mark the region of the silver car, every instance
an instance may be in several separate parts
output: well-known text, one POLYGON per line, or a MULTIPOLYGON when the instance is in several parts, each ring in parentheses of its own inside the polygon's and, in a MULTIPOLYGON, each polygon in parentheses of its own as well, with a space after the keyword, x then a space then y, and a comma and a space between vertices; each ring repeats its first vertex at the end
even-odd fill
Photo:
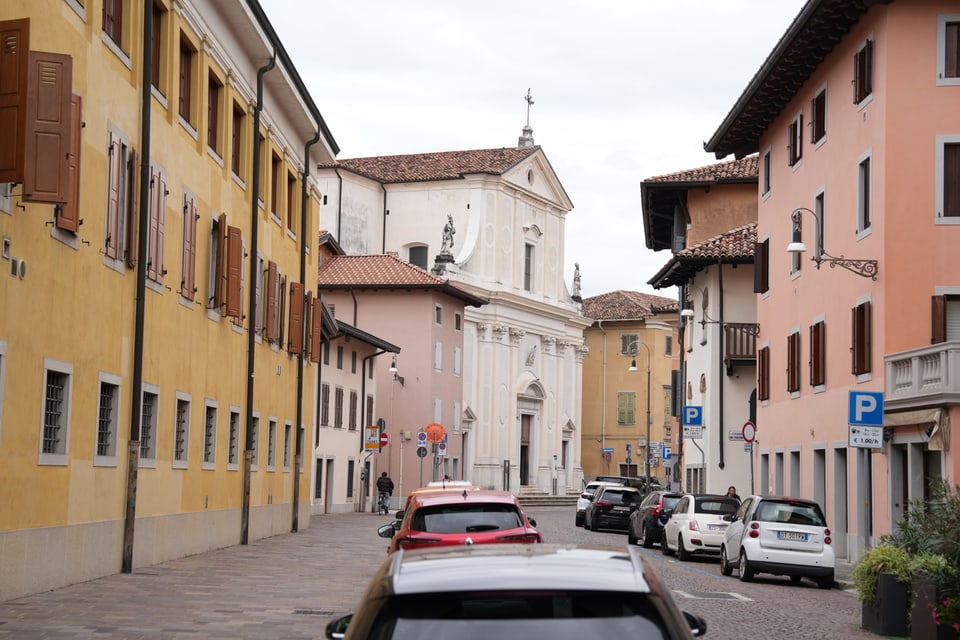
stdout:
POLYGON ((622 486, 618 483, 594 480, 586 484, 577 502, 577 509, 575 519, 575 523, 577 527, 583 526, 586 509, 590 506, 593 497, 599 487, 604 486, 622 486))

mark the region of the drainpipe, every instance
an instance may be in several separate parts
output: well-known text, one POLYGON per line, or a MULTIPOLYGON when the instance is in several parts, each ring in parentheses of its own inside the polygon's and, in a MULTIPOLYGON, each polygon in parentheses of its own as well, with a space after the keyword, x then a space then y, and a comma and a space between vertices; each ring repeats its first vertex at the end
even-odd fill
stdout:
MULTIPOLYGON (((142 392, 145 324, 145 291, 147 240, 149 230, 150 148, 152 98, 151 93, 152 44, 149 38, 144 38, 142 46, 140 172, 137 276, 135 314, 134 359, 133 363, 130 438, 128 444, 128 462, 121 573, 131 573, 133 568, 133 549, 136 514, 136 501, 141 430, 142 392)), ((152 34, 153 10, 153 0, 144 0, 143 34, 152 34)))
MULTIPOLYGON (((679 390, 675 389, 673 393, 679 392, 680 401, 676 405, 679 415, 679 430, 677 442, 678 455, 674 463, 674 482, 679 482, 679 489, 683 491, 683 482, 685 478, 683 441, 683 409, 686 399, 686 365, 685 361, 686 345, 686 326, 688 319, 681 316, 678 325, 678 346, 680 350, 679 359, 679 390)), ((680 289, 680 309, 682 310, 687 299, 687 288, 685 284, 680 289)))
POLYGON ((253 450, 253 424, 255 357, 256 335, 255 325, 256 311, 256 288, 258 264, 258 248, 260 164, 260 115, 263 108, 263 77, 277 64, 275 51, 267 64, 257 71, 257 101, 254 109, 253 136, 252 200, 251 227, 250 293, 248 319, 248 356, 246 402, 246 424, 241 521, 241 544, 246 545, 249 539, 250 491, 253 450))
POLYGON ((724 346, 725 331, 724 327, 723 280, 722 261, 718 260, 718 317, 719 337, 717 341, 718 345, 718 374, 719 394, 718 403, 719 420, 718 433, 718 445, 719 457, 718 466, 721 470, 725 468, 724 453, 724 391, 725 387, 724 346))
POLYGON ((605 446, 605 429, 606 407, 606 401, 607 357, 606 353, 607 341, 607 334, 602 325, 603 321, 598 319, 598 327, 601 331, 603 343, 602 354, 602 368, 601 423, 601 455, 603 458, 602 450, 605 446))
POLYGON ((336 231, 336 236, 338 243, 341 238, 342 203, 343 181, 339 168, 334 168, 335 172, 338 178, 337 214, 336 231))
MULTIPOLYGON (((303 453, 302 448, 303 392, 306 343, 301 340, 301 349, 298 359, 297 384, 296 431, 295 450, 295 463, 293 473, 293 510, 291 532, 297 532, 299 525, 299 504, 301 473, 300 472, 303 453)), ((308 237, 307 218, 307 198, 308 194, 307 183, 309 176, 309 158, 310 148, 320 140, 320 130, 318 129, 313 138, 306 143, 304 149, 304 168, 301 181, 301 209, 300 232, 301 241, 300 246, 300 280, 306 287, 306 258, 307 248, 312 242, 312 236, 308 237)), ((304 309, 303 318, 309 318, 309 309, 304 309)), ((313 280, 313 287, 316 288, 317 282, 313 280)), ((312 276, 316 279, 316 273, 312 276)), ((303 304, 306 305, 306 297, 303 304)), ((306 331, 308 327, 302 327, 306 331)))
POLYGON ((387 193, 384 183, 380 182, 380 186, 383 192, 383 202, 382 225, 382 248, 381 253, 386 255, 386 230, 387 216, 389 215, 389 211, 387 208, 387 193))

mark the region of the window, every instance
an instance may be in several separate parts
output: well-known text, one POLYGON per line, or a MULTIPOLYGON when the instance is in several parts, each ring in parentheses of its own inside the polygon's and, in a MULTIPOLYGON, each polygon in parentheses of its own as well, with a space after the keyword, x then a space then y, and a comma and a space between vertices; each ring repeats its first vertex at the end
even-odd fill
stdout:
POLYGON ((243 137, 245 129, 245 123, 246 113, 243 107, 238 103, 234 101, 232 115, 231 156, 231 169, 234 175, 242 180, 243 176, 242 165, 243 137))
POLYGON ((673 336, 667 335, 664 340, 664 357, 672 357, 673 336))
POLYGON ((228 468, 237 468, 239 462, 240 440, 239 442, 240 432, 240 415, 239 411, 231 410, 229 417, 228 452, 228 459, 227 457, 228 468))
POLYGON ((824 235, 827 222, 825 207, 825 194, 821 192, 814 197, 814 210, 817 214, 821 223, 819 226, 819 234, 815 235, 814 240, 814 247, 815 255, 822 255, 824 246, 824 235))
MULTIPOLYGON (((176 400, 176 408, 174 418, 174 445, 173 456, 174 466, 177 467, 177 463, 187 463, 188 457, 190 403, 187 399, 178 397, 176 400)), ((179 468, 186 468, 185 464, 179 468)))
POLYGON ((954 295, 934 295, 932 299, 932 315, 931 344, 938 344, 943 342, 960 340, 960 296, 954 295))
POLYGON ((764 152, 762 162, 762 172, 763 178, 762 195, 768 195, 771 189, 771 152, 769 149, 764 152))
POLYGON ((162 83, 162 69, 165 62, 165 57, 163 31, 165 24, 167 13, 163 6, 154 3, 152 7, 151 60, 151 86, 158 91, 161 95, 165 95, 164 87, 162 83))
POLYGON ((368 425, 374 422, 373 418, 374 412, 374 397, 368 394, 366 400, 366 422, 363 424, 368 425))
POLYGON ((336 365, 337 369, 343 370, 343 365, 344 349, 342 345, 338 345, 337 348, 336 365))
POLYGON ((858 166, 858 232, 862 232, 870 229, 872 224, 871 213, 871 158, 868 156, 861 160, 858 166))
POLYGON ((227 214, 220 214, 212 224, 210 279, 209 285, 210 295, 208 299, 209 308, 234 319, 242 319, 243 266, 244 254, 243 240, 239 228, 227 225, 227 214))
POLYGON ((960 14, 943 14, 938 17, 937 66, 937 84, 943 86, 960 85, 960 14))
POLYGON ((852 343, 851 347, 852 359, 852 373, 857 376, 871 372, 872 328, 871 303, 867 301, 854 307, 852 311, 852 343))
POLYGON ((793 167, 799 163, 802 157, 803 121, 802 113, 797 115, 788 128, 788 136, 787 157, 789 166, 793 167))
POLYGON ((343 429, 343 417, 344 391, 340 386, 335 389, 334 414, 334 428, 343 429))
POLYGON ((166 173, 151 162, 150 172, 149 207, 149 217, 146 272, 147 278, 157 283, 162 283, 166 272, 163 260, 164 256, 165 223, 167 186, 166 173))
POLYGON ((854 77, 853 81, 854 95, 854 103, 859 105, 865 101, 872 93, 873 65, 873 39, 867 39, 862 45, 854 57, 854 77))
POLYGON ((267 339, 270 344, 279 345, 282 338, 281 334, 283 299, 285 279, 275 262, 269 261, 267 265, 266 276, 265 330, 267 339))
POLYGON ((181 33, 180 42, 179 81, 179 92, 178 113, 182 122, 188 125, 195 130, 193 114, 193 89, 194 67, 197 57, 196 50, 185 35, 181 33))
POLYGON ((442 325, 442 305, 435 305, 435 324, 439 326, 442 325))
POLYGON ((353 498, 354 486, 354 477, 355 461, 350 459, 347 463, 346 492, 346 498, 353 498))
POLYGON ((440 341, 435 341, 434 367, 436 371, 442 371, 443 357, 443 343, 440 341))
POLYGON ((287 350, 290 354, 298 355, 303 352, 304 324, 304 314, 306 299, 304 292, 304 284, 297 282, 291 282, 290 286, 288 339, 287 350))
POLYGON ((258 415, 254 415, 252 419, 251 432, 249 436, 249 441, 252 452, 251 457, 252 457, 251 464, 253 469, 257 469, 259 460, 259 432, 260 418, 258 415))
POLYGON ((182 297, 193 300, 197 291, 196 284, 197 223, 199 217, 195 195, 185 190, 183 198, 183 225, 181 243, 181 281, 179 290, 182 297))
POLYGON ((287 423, 284 428, 283 462, 283 469, 289 471, 291 458, 291 447, 292 425, 287 423))
POLYGON ((207 108, 208 112, 207 133, 207 142, 208 148, 220 156, 219 128, 221 121, 221 99, 223 84, 212 71, 208 76, 208 101, 207 108))
POLYGON ((769 246, 770 240, 768 238, 760 242, 755 243, 754 248, 754 293, 766 293, 769 289, 769 246))
POLYGON ((157 393, 145 390, 142 395, 141 419, 140 432, 140 458, 143 460, 152 461, 156 461, 157 414, 158 408, 158 397, 157 393))
POLYGON ((636 392, 630 391, 618 392, 617 401, 618 413, 617 424, 623 426, 632 425, 636 425, 636 407, 637 405, 636 392))
POLYGON ((523 289, 528 292, 532 291, 533 272, 534 264, 534 246, 529 244, 525 244, 524 249, 523 289))
POLYGON ((330 404, 330 387, 328 383, 323 383, 321 387, 321 409, 320 424, 323 426, 329 426, 330 404))
POLYGON ((811 140, 811 144, 816 144, 822 140, 826 134, 826 89, 824 88, 818 92, 811 102, 811 118, 810 122, 811 140))
MULTIPOLYGON (((99 391, 96 448, 96 458, 111 458, 115 461, 117 454, 117 443, 118 417, 120 397, 120 378, 116 376, 110 376, 102 375, 99 384, 99 391)), ((95 459, 95 463, 100 462, 95 459)))
POLYGON ((129 146, 125 137, 110 130, 108 144, 108 187, 104 247, 103 253, 107 258, 117 261, 117 266, 124 264, 131 268, 136 265, 137 237, 137 222, 138 184, 139 172, 136 152, 129 146))
POLYGON ((275 419, 270 419, 268 427, 268 440, 267 463, 267 470, 271 471, 275 469, 276 450, 276 439, 277 423, 275 419))
POLYGON ((634 356, 638 354, 639 350, 639 334, 631 333, 620 334, 620 355, 629 355, 634 356))
POLYGON ((952 224, 960 223, 960 136, 954 135, 942 135, 937 137, 937 148, 936 169, 937 185, 936 202, 938 222, 946 222, 952 224))
POLYGON ((458 312, 454 312, 454 327, 455 331, 462 331, 462 314, 458 312))
POLYGON ((297 181, 295 174, 288 172, 286 183, 286 213, 287 229, 292 235, 296 236, 297 224, 297 209, 296 205, 297 181))
POLYGON ((105 35, 122 50, 123 43, 122 40, 123 36, 124 0, 103 0, 102 13, 102 28, 105 35))
POLYGON ((425 246, 413 246, 408 248, 408 262, 425 270, 428 268, 428 248, 425 246))
POLYGON ((354 390, 350 390, 349 401, 348 427, 350 431, 357 431, 358 415, 358 393, 354 390))
POLYGON ((458 376, 461 375, 462 357, 462 348, 457 344, 454 348, 454 356, 453 373, 458 376))
POLYGON ((799 392, 800 388, 800 333, 796 331, 788 335, 787 342, 787 391, 791 393, 799 392))
POLYGON ((770 351, 768 345, 759 349, 757 366, 758 374, 758 399, 761 401, 766 401, 770 399, 770 351))
POLYGON ((275 217, 279 219, 279 212, 281 201, 281 195, 280 191, 281 185, 282 160, 277 154, 271 154, 271 198, 270 211, 275 217))
POLYGON ((810 386, 817 387, 825 385, 826 367, 826 358, 827 354, 826 347, 825 322, 820 321, 813 324, 810 328, 810 359, 809 363, 810 371, 810 386))
POLYGON ((351 373, 356 375, 357 371, 357 362, 358 360, 356 351, 351 351, 351 373))
POLYGON ((205 408, 204 427, 203 456, 203 468, 215 468, 216 456, 216 438, 217 416, 217 406, 208 404, 205 408))

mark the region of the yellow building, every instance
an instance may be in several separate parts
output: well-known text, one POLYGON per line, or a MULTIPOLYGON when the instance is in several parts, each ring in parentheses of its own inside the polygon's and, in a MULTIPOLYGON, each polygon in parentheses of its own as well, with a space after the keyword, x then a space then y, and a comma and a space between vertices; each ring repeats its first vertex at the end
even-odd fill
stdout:
POLYGON ((4 0, 0 5, 0 383, 0 600, 305 527, 310 523, 311 456, 300 455, 312 441, 321 343, 337 327, 314 292, 320 195, 308 167, 331 162, 339 150, 257 0, 4 0))
POLYGON ((585 332, 585 343, 589 350, 583 361, 583 421, 581 462, 585 479, 600 475, 643 476, 647 471, 647 456, 650 476, 668 486, 671 464, 677 454, 677 419, 671 415, 671 374, 679 365, 676 331, 678 308, 676 300, 637 292, 620 290, 583 299, 583 315, 594 322, 585 332))

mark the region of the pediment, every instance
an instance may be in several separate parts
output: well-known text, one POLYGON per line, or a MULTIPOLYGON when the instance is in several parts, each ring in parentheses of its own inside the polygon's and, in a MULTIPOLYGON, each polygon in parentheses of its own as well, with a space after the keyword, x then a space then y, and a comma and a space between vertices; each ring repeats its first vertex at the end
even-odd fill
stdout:
POLYGON ((531 193, 553 204, 561 209, 569 211, 574 207, 560 181, 542 150, 529 156, 502 174, 504 180, 520 189, 531 193))

